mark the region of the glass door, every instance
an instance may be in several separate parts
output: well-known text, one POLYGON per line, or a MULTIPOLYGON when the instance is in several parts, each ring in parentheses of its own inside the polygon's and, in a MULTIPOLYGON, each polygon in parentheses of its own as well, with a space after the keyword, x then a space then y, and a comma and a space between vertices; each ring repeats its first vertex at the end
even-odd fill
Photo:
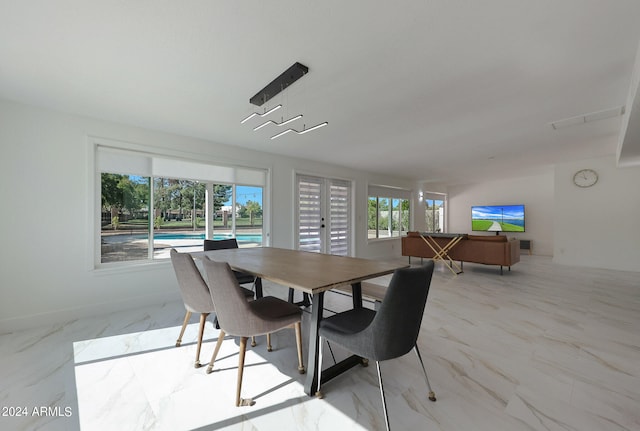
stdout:
POLYGON ((338 255, 349 255, 351 247, 351 185, 349 181, 301 175, 297 175, 297 246, 299 250, 338 255))

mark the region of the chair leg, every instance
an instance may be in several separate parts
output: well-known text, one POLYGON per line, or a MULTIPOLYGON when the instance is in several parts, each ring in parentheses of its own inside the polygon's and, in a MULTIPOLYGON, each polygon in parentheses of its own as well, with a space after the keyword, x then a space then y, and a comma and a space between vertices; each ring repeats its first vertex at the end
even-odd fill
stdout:
POLYGON ((327 339, 327 345, 328 347, 333 360, 334 365, 338 363, 337 362, 333 351, 329 341, 327 339))
POLYGON ((186 311, 186 312, 183 324, 178 338, 176 342, 176 347, 180 347, 184 333, 192 314, 190 311, 186 311))
POLYGON ((271 338, 271 334, 269 333, 266 334, 267 346, 267 351, 270 352, 272 351, 271 338))
POLYGON ((257 344, 255 336, 252 336, 251 347, 255 347, 257 344))
POLYGON ((388 431, 390 430, 386 402, 384 392, 382 379, 381 374, 380 365, 379 361, 376 361, 376 368, 377 368, 379 384, 381 395, 383 407, 383 411, 385 419, 386 429, 388 431))
POLYGON ((321 400, 324 396, 321 390, 321 377, 322 371, 323 353, 322 355, 323 349, 323 339, 320 335, 318 340, 319 346, 318 352, 317 375, 318 373, 317 382, 317 386, 315 396, 321 400))
POLYGON ((199 332, 197 344, 196 358, 194 366, 195 368, 199 368, 201 365, 199 359, 200 355, 203 336, 206 322, 206 318, 208 317, 209 313, 201 313, 200 318, 199 332))
POLYGON ((249 399, 243 399, 240 397, 241 391, 242 382, 246 348, 248 337, 241 337, 240 342, 239 362, 238 369, 237 387, 236 402, 236 406, 250 406, 254 404, 253 400, 249 399))
POLYGON ((297 349, 299 365, 298 366, 298 370, 300 374, 305 374, 306 371, 303 363, 302 350, 302 343, 301 326, 301 322, 295 322, 294 326, 296 338, 297 349))
POLYGON ((225 332, 221 330, 218 336, 218 339, 211 359, 207 369, 206 372, 208 374, 212 373, 215 359, 216 359, 218 353, 223 341, 224 341, 225 336, 225 332))
POLYGON ((417 343, 414 347, 414 350, 416 353, 424 373, 425 379, 427 386, 429 392, 428 393, 428 399, 435 402, 436 400, 435 394, 431 387, 429 382, 424 364, 418 348, 417 343))

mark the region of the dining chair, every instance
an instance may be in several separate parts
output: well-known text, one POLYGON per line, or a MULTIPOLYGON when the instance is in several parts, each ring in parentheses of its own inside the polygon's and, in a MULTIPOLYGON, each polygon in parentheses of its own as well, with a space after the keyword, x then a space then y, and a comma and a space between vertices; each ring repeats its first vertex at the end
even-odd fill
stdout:
MULTIPOLYGON (((428 390, 428 398, 432 401, 437 400, 429 382, 424 364, 417 345, 417 340, 426 304, 434 266, 433 260, 422 266, 395 270, 382 302, 377 311, 362 307, 335 314, 321 321, 319 332, 321 344, 323 339, 334 343, 363 358, 364 366, 368 360, 374 360, 376 364, 385 420, 386 428, 390 429, 380 367, 380 362, 400 357, 412 350, 416 353, 424 374, 428 390)), ((318 376, 318 395, 322 396, 320 389, 321 376, 318 376)), ((319 371, 322 367, 322 349, 320 349, 319 371)))
MULTIPOLYGON (((215 240, 205 239, 203 246, 204 251, 214 250, 231 249, 235 249, 239 248, 236 238, 228 238, 230 239, 215 240)), ((234 275, 238 281, 239 284, 252 284, 256 282, 256 278, 254 275, 238 271, 233 270, 234 275)))
POLYGON ((210 362, 207 369, 207 373, 212 373, 215 360, 225 336, 228 335, 240 337, 240 344, 236 399, 236 406, 254 405, 252 399, 241 399, 241 392, 246 346, 248 337, 267 334, 267 351, 272 351, 270 333, 286 328, 294 327, 295 331, 298 359, 298 371, 302 374, 306 373, 302 358, 301 319, 301 312, 300 308, 281 299, 271 296, 266 296, 247 303, 243 298, 239 284, 227 262, 216 262, 207 258, 203 260, 212 299, 218 311, 218 317, 221 330, 210 362))
MULTIPOLYGON (((197 345, 196 358, 194 366, 197 368, 201 367, 199 360, 205 324, 207 318, 209 314, 215 312, 215 308, 208 287, 194 261, 193 257, 188 253, 179 253, 176 249, 171 249, 170 254, 171 260, 178 283, 179 288, 186 312, 181 330, 178 338, 176 342, 176 347, 180 347, 185 330, 193 313, 200 313, 200 322, 197 345)), ((247 289, 242 288, 241 291, 245 299, 253 299, 253 292, 247 289)))

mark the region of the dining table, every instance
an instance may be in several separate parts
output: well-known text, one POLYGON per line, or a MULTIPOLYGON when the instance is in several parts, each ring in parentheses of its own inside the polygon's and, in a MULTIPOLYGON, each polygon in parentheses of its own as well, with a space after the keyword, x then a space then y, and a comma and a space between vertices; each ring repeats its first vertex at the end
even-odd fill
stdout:
MULTIPOLYGON (((256 296, 262 296, 262 279, 297 290, 311 296, 311 318, 309 326, 309 343, 307 365, 307 375, 304 387, 305 393, 310 396, 321 396, 318 379, 319 355, 319 331, 324 309, 324 293, 335 288, 351 286, 353 307, 362 307, 362 281, 393 273, 396 269, 407 267, 407 264, 399 261, 389 261, 325 254, 299 250, 270 247, 243 248, 192 252, 194 258, 208 258, 215 261, 227 262, 233 270, 249 273, 256 276, 256 296)), ((363 358, 353 355, 322 371, 322 384, 354 366, 363 362, 363 358)))

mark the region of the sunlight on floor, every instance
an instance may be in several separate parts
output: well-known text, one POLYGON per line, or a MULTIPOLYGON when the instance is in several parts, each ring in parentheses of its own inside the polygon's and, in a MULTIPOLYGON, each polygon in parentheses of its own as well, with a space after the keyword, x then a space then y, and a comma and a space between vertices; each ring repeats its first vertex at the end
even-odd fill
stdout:
MULTIPOLYGON (((242 391, 243 397, 250 397, 257 403, 251 407, 235 407, 238 351, 237 339, 226 337, 211 375, 206 375, 206 367, 219 332, 207 325, 200 360, 204 366, 196 370, 193 365, 195 357, 197 324, 190 324, 187 329, 180 348, 175 348, 175 340, 180 328, 172 327, 73 342, 79 421, 82 430, 126 429, 144 429, 191 430, 204 427, 218 429, 249 421, 266 428, 272 423, 274 429, 296 429, 296 420, 305 421, 309 419, 303 404, 307 402, 323 402, 303 394, 304 377, 297 374, 292 330, 273 335, 274 351, 267 353, 264 337, 258 339, 258 346, 247 351, 242 391), (289 410, 287 420, 283 416, 283 410, 289 410)), ((350 429, 364 429, 327 403, 322 420, 351 423, 350 429)))

